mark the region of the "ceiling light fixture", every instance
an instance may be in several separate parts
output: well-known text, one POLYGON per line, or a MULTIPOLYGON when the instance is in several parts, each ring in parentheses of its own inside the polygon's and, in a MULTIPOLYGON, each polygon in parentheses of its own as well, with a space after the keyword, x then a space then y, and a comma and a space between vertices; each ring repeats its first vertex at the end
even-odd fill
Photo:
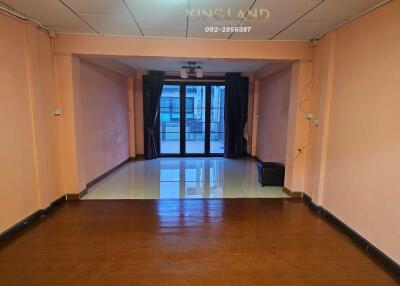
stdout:
POLYGON ((186 65, 181 67, 180 74, 181 78, 187 79, 190 76, 194 76, 197 78, 202 78, 203 76, 203 70, 201 66, 196 65, 196 62, 188 62, 188 65, 186 65))
POLYGON ((188 74, 188 70, 184 67, 182 67, 180 73, 180 77, 184 79, 187 79, 189 75, 188 74))

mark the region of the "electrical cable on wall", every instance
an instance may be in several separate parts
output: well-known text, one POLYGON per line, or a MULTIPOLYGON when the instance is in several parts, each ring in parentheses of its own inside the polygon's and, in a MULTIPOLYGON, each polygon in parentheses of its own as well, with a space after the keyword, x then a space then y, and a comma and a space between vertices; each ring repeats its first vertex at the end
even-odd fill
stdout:
POLYGON ((29 22, 36 26, 41 28, 47 31, 51 30, 50 29, 38 21, 34 19, 29 17, 22 13, 16 10, 10 6, 5 3, 0 1, 0 10, 5 12, 18 18, 21 20, 29 22))
POLYGON ((312 41, 313 48, 312 52, 311 67, 311 71, 308 83, 308 91, 304 97, 298 99, 298 106, 304 117, 308 121, 307 128, 307 134, 303 139, 301 144, 296 147, 297 152, 292 160, 291 159, 287 165, 286 163, 286 168, 291 167, 294 163, 303 153, 310 141, 312 133, 312 125, 311 118, 308 118, 309 111, 304 109, 303 105, 311 100, 314 84, 315 68, 315 60, 317 52, 317 45, 312 41))
MULTIPOLYGON (((53 75, 54 81, 57 83, 56 69, 55 56, 54 44, 54 40, 56 36, 55 33, 50 31, 51 32, 48 32, 50 38, 51 54, 51 58, 53 75)), ((53 104, 54 108, 59 108, 60 104, 59 94, 58 93, 57 84, 56 84, 55 88, 53 100, 53 104)))

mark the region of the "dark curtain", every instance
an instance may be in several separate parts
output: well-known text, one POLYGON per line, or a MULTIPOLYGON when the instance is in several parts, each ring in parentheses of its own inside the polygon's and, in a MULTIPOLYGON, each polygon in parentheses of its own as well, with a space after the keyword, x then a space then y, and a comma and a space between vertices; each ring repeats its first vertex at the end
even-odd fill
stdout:
POLYGON ((148 75, 143 76, 143 106, 144 128, 144 155, 145 159, 153 159, 158 157, 159 151, 160 138, 159 134, 160 129, 159 122, 159 111, 160 99, 163 87, 164 79, 164 72, 156 71, 150 71, 148 75))
POLYGON ((248 77, 241 77, 240 73, 226 73, 225 106, 225 151, 224 156, 227 158, 240 158, 246 156, 246 141, 243 136, 244 127, 247 121, 248 95, 248 77))

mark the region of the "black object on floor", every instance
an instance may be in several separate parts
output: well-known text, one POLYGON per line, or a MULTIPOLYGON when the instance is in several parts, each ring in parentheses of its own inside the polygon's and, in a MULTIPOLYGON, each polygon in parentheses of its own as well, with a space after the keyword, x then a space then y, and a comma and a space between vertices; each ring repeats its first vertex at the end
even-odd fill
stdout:
POLYGON ((284 186, 284 181, 285 167, 283 164, 274 162, 259 162, 258 165, 258 180, 262 186, 284 186))

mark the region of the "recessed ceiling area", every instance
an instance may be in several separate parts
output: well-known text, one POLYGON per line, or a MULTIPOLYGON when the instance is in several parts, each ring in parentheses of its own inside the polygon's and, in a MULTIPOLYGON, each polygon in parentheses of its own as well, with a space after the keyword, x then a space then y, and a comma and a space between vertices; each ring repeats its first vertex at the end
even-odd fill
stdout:
POLYGON ((108 35, 121 35, 145 37, 166 37, 243 40, 309 40, 320 36, 329 30, 387 1, 383 0, 72 0, 71 0, 0 0, 1 7, 31 18, 35 20, 50 30, 63 33, 97 34, 108 35), (205 31, 210 27, 232 27, 251 27, 249 32, 233 32, 223 31, 213 32, 205 31))
POLYGON ((272 62, 249 60, 237 60, 215 59, 190 59, 168 58, 114 58, 119 61, 119 62, 128 66, 135 70, 156 70, 168 72, 179 72, 183 65, 187 65, 188 61, 195 61, 197 65, 200 65, 205 73, 216 73, 239 72, 255 72, 268 64, 272 64, 279 61, 272 62))

